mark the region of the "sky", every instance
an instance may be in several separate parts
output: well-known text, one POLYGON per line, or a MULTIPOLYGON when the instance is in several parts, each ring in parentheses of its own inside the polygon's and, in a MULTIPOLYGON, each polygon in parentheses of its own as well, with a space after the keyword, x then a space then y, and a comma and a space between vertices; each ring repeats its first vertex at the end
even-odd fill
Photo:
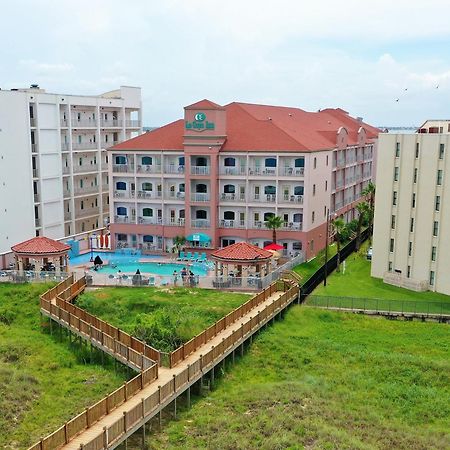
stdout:
POLYGON ((183 107, 204 98, 223 104, 236 101, 298 107, 310 111, 331 107, 340 107, 376 126, 417 126, 429 118, 450 118, 450 0, 375 0, 368 2, 351 0, 306 2, 299 0, 79 0, 73 1, 33 0, 1 0, 0 89, 26 87, 35 82, 50 92, 70 94, 99 94, 124 85, 141 86, 142 92, 144 126, 159 126, 183 117, 183 107))

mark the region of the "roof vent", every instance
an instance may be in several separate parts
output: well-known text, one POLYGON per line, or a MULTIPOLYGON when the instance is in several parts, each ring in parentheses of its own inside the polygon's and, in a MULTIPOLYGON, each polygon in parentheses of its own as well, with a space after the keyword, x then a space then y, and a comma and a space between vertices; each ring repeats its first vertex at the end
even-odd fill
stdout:
POLYGON ((359 122, 363 122, 363 118, 358 116, 357 118, 356 116, 356 120, 359 122))
POLYGON ((270 117, 268 117, 268 120, 271 121, 273 119, 270 117))
POLYGON ((287 114, 290 116, 288 117, 292 117, 292 113, 287 114))
POLYGON ((31 84, 30 87, 32 89, 39 89, 39 85, 37 84, 31 84))

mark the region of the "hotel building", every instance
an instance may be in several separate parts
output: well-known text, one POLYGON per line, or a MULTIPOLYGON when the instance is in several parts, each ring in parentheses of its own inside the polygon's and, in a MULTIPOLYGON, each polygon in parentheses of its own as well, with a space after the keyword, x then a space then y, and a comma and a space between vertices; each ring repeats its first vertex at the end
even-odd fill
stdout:
POLYGON ((175 235, 185 236, 192 247, 216 248, 244 240, 260 246, 272 241, 272 233, 264 224, 271 215, 281 216, 284 225, 277 232, 277 241, 284 246, 286 254, 295 254, 303 250, 308 258, 325 246, 325 233, 327 213, 341 215, 348 220, 355 218, 355 206, 364 188, 372 177, 372 163, 378 130, 340 109, 328 109, 313 113, 294 108, 237 103, 221 106, 206 99, 184 108, 184 118, 110 148, 109 157, 111 234, 114 247, 133 247, 145 250, 170 251, 175 235))
POLYGON ((415 134, 380 134, 378 156, 377 186, 375 210, 372 266, 371 272, 374 277, 383 278, 385 282, 416 290, 432 290, 450 295, 450 244, 447 237, 450 232, 450 209, 447 201, 450 197, 450 184, 447 177, 450 172, 450 121, 426 121, 415 134))
POLYGON ((0 253, 10 250, 10 246, 34 236, 44 235, 51 238, 60 238, 103 226, 109 222, 108 157, 105 148, 141 133, 141 95, 140 88, 122 86, 117 90, 97 96, 80 96, 49 93, 33 84, 29 89, 0 90, 0 253))

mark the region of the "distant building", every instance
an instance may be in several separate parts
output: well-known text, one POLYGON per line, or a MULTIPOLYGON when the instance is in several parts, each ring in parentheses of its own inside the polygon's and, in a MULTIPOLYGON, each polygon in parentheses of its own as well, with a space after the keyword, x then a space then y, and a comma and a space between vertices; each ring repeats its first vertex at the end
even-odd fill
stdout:
POLYGON ((450 121, 426 121, 416 134, 380 134, 379 140, 373 247, 372 266, 372 276, 381 278, 390 283, 416 290, 430 290, 450 294, 450 242, 448 238, 450 231, 450 210, 447 203, 450 198, 450 182, 448 178, 450 171, 450 158, 448 154, 450 150, 450 121))
POLYGON ((40 235, 57 238, 104 226, 109 220, 107 157, 105 148, 141 133, 141 88, 125 87, 97 96, 80 96, 48 93, 34 84, 28 89, 0 90, 0 253, 9 250, 12 244, 40 235))
POLYGON ((364 188, 372 178, 372 162, 379 130, 352 117, 340 109, 326 109, 314 113, 295 108, 237 103, 221 106, 207 100, 185 107, 184 118, 110 148, 111 236, 116 247, 133 247, 151 251, 171 250, 174 236, 182 235, 187 238, 188 246, 214 249, 242 241, 248 241, 261 247, 272 241, 272 232, 264 225, 270 216, 279 215, 284 223, 277 233, 278 242, 283 245, 285 254, 295 254, 303 250, 309 258, 324 247, 327 215, 330 211, 351 220, 356 217, 355 207, 364 188))

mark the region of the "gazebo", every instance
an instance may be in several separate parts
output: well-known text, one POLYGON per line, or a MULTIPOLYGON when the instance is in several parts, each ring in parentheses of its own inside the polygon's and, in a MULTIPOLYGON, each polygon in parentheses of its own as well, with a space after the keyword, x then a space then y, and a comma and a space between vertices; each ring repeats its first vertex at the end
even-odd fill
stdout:
POLYGON ((68 271, 68 251, 71 249, 69 245, 56 241, 46 237, 35 237, 31 239, 15 245, 11 249, 15 255, 16 265, 16 269, 21 271, 25 270, 42 271, 54 271, 57 273, 68 271))
POLYGON ((260 278, 270 273, 271 267, 270 261, 273 255, 272 252, 262 249, 246 242, 239 242, 213 252, 211 256, 215 263, 215 274, 217 283, 228 284, 241 284, 242 278, 260 278))

